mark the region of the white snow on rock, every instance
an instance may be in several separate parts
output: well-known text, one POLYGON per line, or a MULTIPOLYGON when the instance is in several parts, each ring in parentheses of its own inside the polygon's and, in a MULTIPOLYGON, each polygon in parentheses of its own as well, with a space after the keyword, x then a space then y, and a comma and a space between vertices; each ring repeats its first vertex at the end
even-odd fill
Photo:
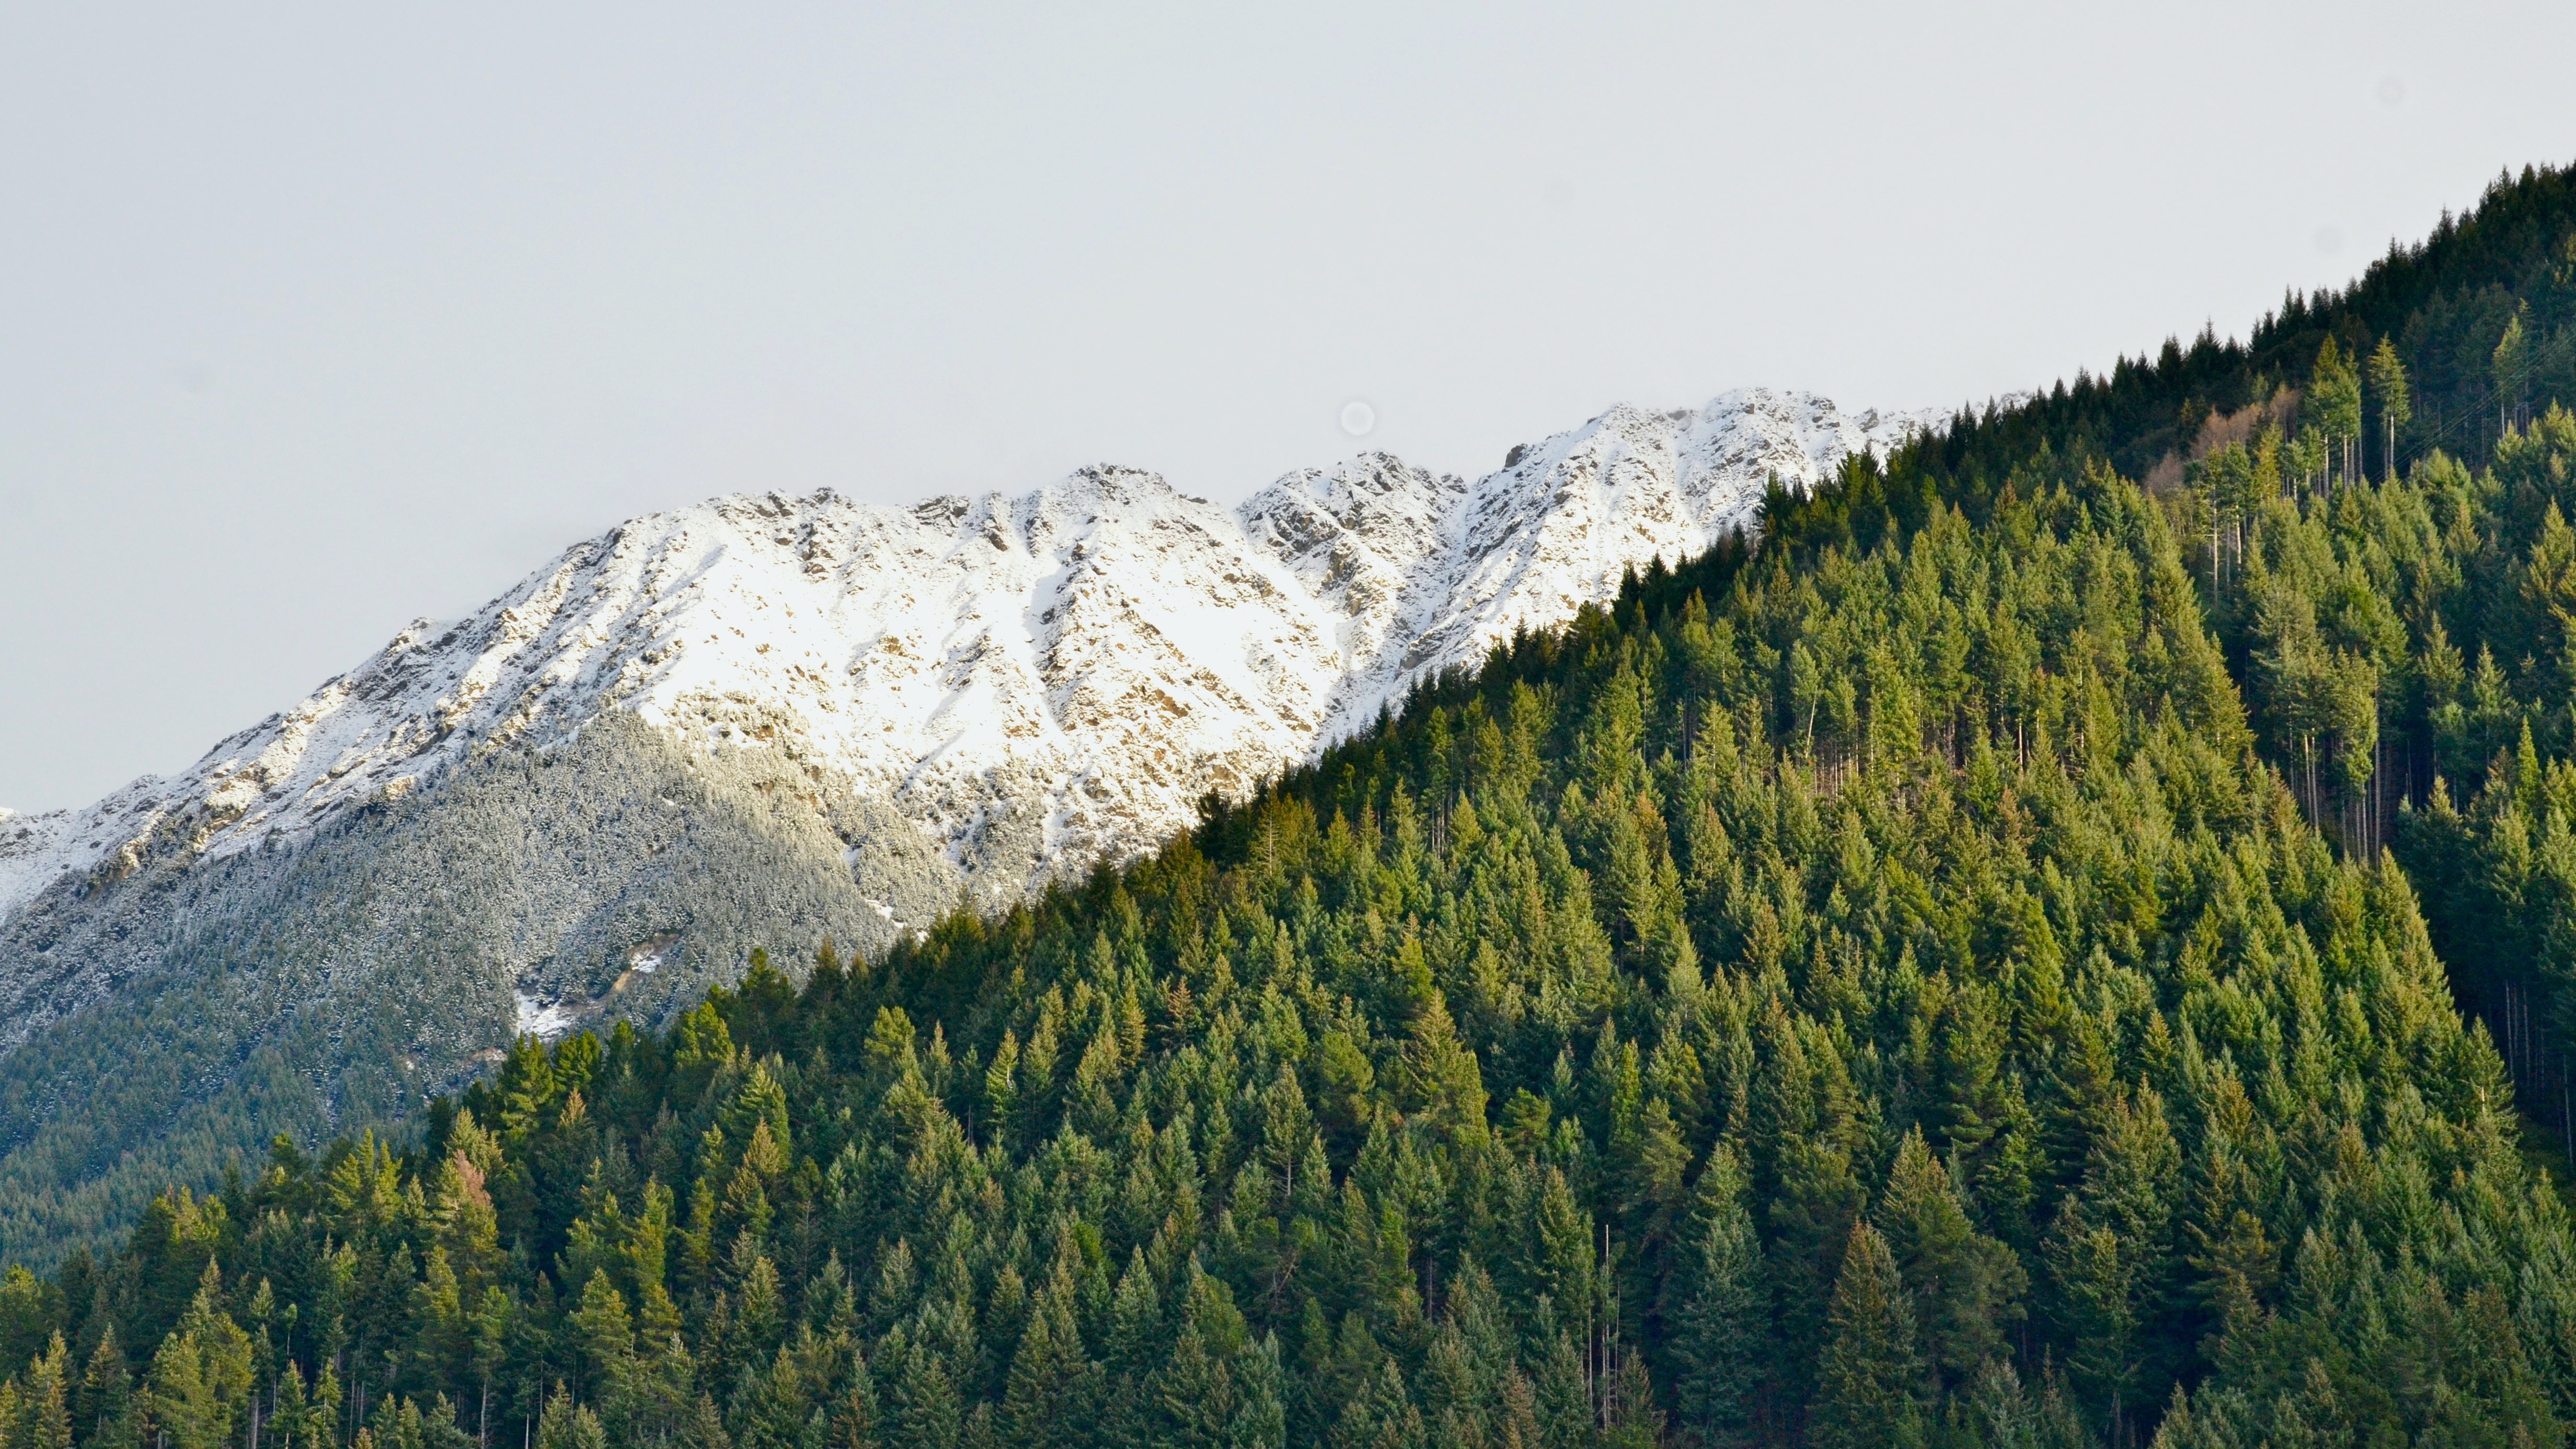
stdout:
MULTIPOLYGON (((1841 411, 1824 398, 1755 388, 1675 412, 1617 407, 1581 427, 1516 450, 1504 469, 1471 483, 1376 453, 1283 477, 1231 510, 1182 496, 1154 474, 1102 465, 1022 496, 939 497, 908 508, 742 494, 637 519, 570 549, 473 616, 448 626, 422 621, 290 710, 228 738, 179 777, 142 779, 84 809, 0 817, 0 919, 67 872, 111 880, 157 858, 211 856, 307 835, 342 812, 404 796, 480 750, 561 738, 604 710, 626 710, 698 744, 779 749, 810 771, 890 800, 989 890, 1009 895, 1064 869, 1135 856, 1187 825, 1206 791, 1237 792, 1369 722, 1424 671, 1480 661, 1493 645, 1615 595, 1625 569, 1692 556, 1752 520, 1769 477, 1801 490, 1936 417, 1841 411)), ((552 1009, 522 1000, 522 1029, 552 1009)))
POLYGON ((560 1002, 543 1002, 528 993, 513 991, 516 1008, 515 1035, 533 1036, 541 1041, 552 1042, 567 1034, 576 1024, 576 1019, 560 1002))

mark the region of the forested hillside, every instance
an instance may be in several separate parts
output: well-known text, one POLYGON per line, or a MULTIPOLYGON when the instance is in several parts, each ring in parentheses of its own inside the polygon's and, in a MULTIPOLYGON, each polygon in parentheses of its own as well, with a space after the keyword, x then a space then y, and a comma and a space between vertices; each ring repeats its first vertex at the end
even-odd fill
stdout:
POLYGON ((2576 709, 2569 627, 2576 622, 2576 422, 2562 408, 2576 402, 2576 175, 2546 167, 2499 180, 2467 218, 2445 220, 2423 245, 2395 249, 2348 292, 2289 297, 2246 344, 2176 343, 2006 412, 1967 416, 1880 475, 1856 469, 1844 488, 1779 510, 1775 536, 1812 549, 1908 530, 1944 504, 1980 517, 2015 471, 2045 457, 2105 457, 2160 498, 2252 714, 2261 745, 2321 829, 2361 859, 2389 847, 2413 879, 2461 999, 2493 1028, 2528 1107, 2562 1143, 2576 1148, 2576 1089, 2562 1044, 2576 1024, 2576 709))
POLYGON ((120 1251, 0 1282, 1 1445, 1166 1445, 1951 1445, 2562 1444, 2576 1418, 2576 1255, 2562 1198, 2530 1163, 2518 1100, 2550 1124, 2576 868, 2573 420, 2548 404, 2576 394, 2576 194, 2537 172, 2339 295, 2302 300, 2237 348, 2206 342, 1955 428, 1808 499, 1774 495, 1759 548, 1729 547, 1416 695, 1402 717, 1237 805, 1155 858, 992 919, 961 914, 881 957, 754 969, 665 1034, 522 1042, 491 1080, 436 1108, 420 1141, 282 1145, 211 1196, 163 1196, 120 1251), (2505 1049, 2456 1005, 2446 961, 2505 1049))

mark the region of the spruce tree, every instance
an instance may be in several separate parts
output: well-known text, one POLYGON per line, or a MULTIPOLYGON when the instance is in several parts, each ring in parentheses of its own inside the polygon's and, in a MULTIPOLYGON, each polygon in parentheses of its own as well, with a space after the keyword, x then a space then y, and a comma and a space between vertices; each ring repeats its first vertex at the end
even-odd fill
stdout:
POLYGON ((66 1378, 71 1355, 60 1332, 53 1333, 47 1348, 29 1367, 25 1395, 28 1432, 24 1440, 29 1449, 72 1449, 72 1424, 66 1394, 66 1378))
POLYGON ((2308 393, 2302 404, 2302 431, 2311 432, 2327 444, 2329 461, 2342 443, 2360 437, 2362 417, 2361 382, 2331 334, 2322 343, 2312 371, 2308 393))
MULTIPOLYGON (((1431 1449, 1423 1419, 1407 1393, 1401 1372, 1393 1359, 1387 1359, 1364 1381, 1358 1393, 1350 1400, 1329 1439, 1330 1449, 1431 1449)), ((1206 1438, 1173 1442, 1210 1443, 1206 1438)))
MULTIPOLYGON (((2397 484, 2286 507, 2266 379, 2205 416, 2254 440, 2218 454, 2235 493, 2210 597, 2167 509, 2085 451, 2011 453, 1974 490, 1932 491, 1919 452, 1804 499, 1778 492, 1762 545, 1659 582, 1566 632, 1515 642, 1482 680, 1429 681, 1405 717, 1233 805, 1169 851, 987 917, 961 916, 805 988, 715 993, 673 1033, 524 1047, 518 1066, 467 1089, 417 1156, 358 1140, 276 1162, 211 1199, 170 1195, 116 1261, 66 1264, 27 1322, 88 1304, 75 1346, 144 1330, 154 1396, 183 1410, 225 1323, 251 1333, 250 1384, 276 1386, 263 1444, 434 1441, 440 1390, 493 1394, 493 1443, 532 1438, 556 1382, 617 1441, 717 1446, 1244 1443, 1618 1444, 1669 1441, 2002 1443, 2177 1442, 2553 1443, 2576 1365, 2576 1244, 2518 1143, 2565 1004, 2576 787, 2556 613, 2576 614, 2564 527, 2576 421, 2543 416, 2484 475, 2432 455, 2397 484), (2303 817, 2309 741, 2326 801, 2414 778, 2391 870, 2351 826, 2342 850, 2303 817), (1704 971, 1695 983, 1650 948, 1677 926, 1704 971), (1805 753, 1798 675, 1825 728, 1805 753), (206 1264, 271 1296, 234 1304, 206 1264)), ((97 1432, 113 1354, 90 1352, 75 1437, 130 1449, 139 1414, 97 1432)), ((2535 309, 2534 346, 2565 333, 2535 309)))
MULTIPOLYGON (((75 1403, 76 1414, 86 1443, 107 1443, 135 1437, 137 1430, 132 1421, 132 1378, 112 1323, 107 1325, 87 1361, 75 1403)), ((295 1385, 299 1402, 302 1397, 300 1381, 295 1385)))
POLYGON ((2490 371, 2494 396, 2499 413, 2499 434, 2517 426, 2528 378, 2530 349, 2522 311, 2518 310, 2509 320, 2491 355, 2490 371))
MULTIPOLYGON (((679 1442, 687 1449, 732 1449, 732 1439, 723 1422, 723 1416, 710 1395, 701 1394, 691 1412, 682 1422, 679 1442)), ((845 1416, 835 1422, 832 1449, 879 1449, 879 1443, 869 1430, 870 1420, 845 1416)))
POLYGON ((2007 1354, 2006 1329, 2021 1316, 2020 1300, 2028 1278, 2011 1248, 1975 1230, 1948 1170, 1933 1156, 1919 1129, 1904 1138, 1873 1219, 1884 1235, 1910 1299, 1924 1357, 1946 1387, 1966 1385, 1982 1365, 2007 1354))
POLYGON ((1683 1422, 1713 1446, 1748 1443, 1754 1428, 1770 1323, 1759 1244, 1748 1204, 1748 1182, 1735 1154, 1723 1141, 1714 1147, 1699 1179, 1695 1212, 1696 1240, 1689 1244, 1675 1282, 1682 1286, 1674 1320, 1677 1332, 1672 1358, 1683 1422))
POLYGON ((1009 1370, 999 1421, 1010 1442, 1038 1449, 1081 1442, 1083 1399, 1087 1392, 1081 1337, 1072 1315, 1068 1282, 1063 1289, 1042 1292, 1033 1307, 1009 1370))
POLYGON ((2181 1165, 2159 1095, 2143 1085, 2115 1096, 2101 1135, 2090 1150, 2083 1182, 2062 1206, 2046 1245, 2046 1259, 2059 1296, 2058 1318, 2068 1343, 2067 1366, 2075 1382, 2115 1438, 2125 1430, 2133 1409, 2161 1402, 2178 1348, 2163 1332, 2158 1316, 2178 1263, 2173 1238, 2181 1165))
POLYGON ((889 1396, 886 1441, 889 1449, 957 1449, 963 1413, 954 1382, 939 1356, 916 1338, 905 1345, 898 1358, 893 1391, 889 1396))
POLYGON ((2382 336, 2371 354, 2365 368, 2370 394, 2381 423, 2383 476, 2392 481, 2397 478, 2398 439, 2413 417, 2413 403, 2405 368, 2390 339, 2382 336))
POLYGON ((1817 1449, 1903 1449, 1926 1442, 1921 1402, 1924 1368, 1917 1350, 1914 1321, 1905 1288, 1883 1237, 1865 1221, 1854 1226, 1827 1313, 1827 1339, 1816 1368, 1816 1394, 1809 1411, 1807 1441, 1817 1449))
POLYGON ((535 1449, 608 1449, 609 1439, 597 1416, 586 1406, 577 1406, 560 1382, 546 1402, 535 1431, 535 1449))

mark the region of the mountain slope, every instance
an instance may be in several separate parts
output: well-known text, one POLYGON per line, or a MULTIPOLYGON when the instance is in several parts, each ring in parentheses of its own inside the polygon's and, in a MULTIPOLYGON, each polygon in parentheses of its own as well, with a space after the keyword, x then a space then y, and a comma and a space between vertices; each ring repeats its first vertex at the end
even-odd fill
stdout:
POLYGON ((874 949, 971 893, 996 905, 1101 862, 1131 859, 1189 823, 1207 792, 1238 793, 1374 719, 1424 672, 1477 662, 1496 644, 1614 594, 1626 569, 1697 553, 1751 518, 1769 478, 1807 488, 1916 421, 1756 390, 1670 413, 1617 408, 1469 484, 1375 454, 1282 478, 1232 511, 1179 494, 1151 473, 1097 466, 1022 497, 938 498, 908 509, 744 495, 636 520, 570 549, 465 621, 417 624, 293 709, 229 738, 179 777, 141 780, 84 810, 0 820, 0 1223, 22 1253, 123 1219, 169 1176, 202 1177, 226 1147, 399 1115, 423 1092, 452 1086, 519 1029, 554 1034, 601 1015, 665 1021, 766 939, 814 938, 874 949))
POLYGON ((1810 487, 1855 452, 1888 444, 1919 419, 1845 414, 1816 397, 1747 391, 1667 414, 1621 408, 1533 447, 1473 486, 1376 454, 1283 478, 1231 512, 1176 493, 1153 474, 1099 466, 1022 497, 937 498, 910 509, 748 495, 639 519, 572 548, 472 617, 445 628, 423 620, 291 710, 225 740, 182 777, 141 780, 84 810, 0 820, 0 914, 71 872, 103 887, 156 860, 212 858, 308 835, 350 810, 399 798, 492 749, 555 742, 606 710, 625 710, 700 746, 775 747, 817 776, 896 803, 967 873, 1009 892, 1099 857, 1129 857, 1186 823, 1206 790, 1233 791, 1367 722, 1423 671, 1473 663, 1518 629, 1549 626, 1613 592, 1624 569, 1695 554, 1751 519, 1767 477, 1810 487))
POLYGON ((82 811, 0 819, 0 914, 16 909, 67 872, 107 885, 160 858, 213 858, 310 833, 351 809, 400 797, 489 750, 557 740, 606 710, 625 710, 701 746, 773 746, 817 775, 896 803, 968 874, 1008 892, 1101 857, 1130 857, 1186 823, 1206 790, 1233 791, 1367 722, 1423 671, 1473 663, 1517 629, 1549 626, 1613 592, 1624 569, 1695 554, 1751 519, 1767 477, 1808 488, 1857 451, 1888 446, 1922 418, 1843 413, 1822 398, 1757 390, 1724 395, 1701 409, 1648 414, 1624 406, 1528 449, 1478 484, 1430 474, 1382 453, 1284 477, 1231 512, 1179 494, 1151 473, 1096 466, 1027 496, 933 499, 909 510, 852 504, 837 497, 738 496, 635 520, 568 551, 470 618, 445 628, 423 620, 288 712, 225 740, 182 777, 141 780, 82 811))
POLYGON ((2520 1153, 2501 1061, 2456 1012, 2403 875, 2332 851, 2262 761, 2171 529, 2141 489, 2072 459, 2033 469, 1982 524, 1948 510, 1906 536, 1821 554, 1722 551, 1508 652, 1143 861, 790 982, 765 964, 666 1031, 522 1042, 401 1152, 369 1139, 285 1152, 211 1201, 163 1197, 112 1259, 0 1287, 0 1375, 30 1363, 20 1401, 118 1446, 225 1424, 381 1445, 588 1444, 984 1446, 2005 1446, 2564 1445, 2576 1408, 2576 1248, 2563 1205, 2520 1153), (1815 712, 1792 650, 1859 696, 1815 712), (148 1364, 130 1409, 107 1388, 148 1364))

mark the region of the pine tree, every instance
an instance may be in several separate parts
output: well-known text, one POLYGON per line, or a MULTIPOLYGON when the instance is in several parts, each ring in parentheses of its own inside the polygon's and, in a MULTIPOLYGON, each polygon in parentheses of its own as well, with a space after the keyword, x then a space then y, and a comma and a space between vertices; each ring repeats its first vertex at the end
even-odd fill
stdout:
POLYGON ((2185 1217, 2185 1260, 2196 1273, 2195 1293, 2208 1311, 2213 1337, 2256 1325, 2279 1277, 2279 1253, 2263 1224, 2261 1192, 2246 1152, 2255 1130, 2255 1109, 2234 1075, 2217 1076, 2205 1093, 2209 1104, 2203 1148, 2195 1166, 2191 1201, 2185 1217))
POLYGON ((12 1376, 40 1355, 54 1326, 61 1316, 61 1291, 22 1265, 12 1265, 0 1279, 0 1378, 12 1376))
POLYGON ((1479 1140, 1485 1131, 1487 1100, 1476 1055, 1461 1043, 1443 993, 1434 987, 1430 989, 1408 1024, 1403 1073, 1408 1108, 1419 1112, 1451 1137, 1469 1141, 1479 1140))
POLYGON ((963 1412, 953 1380, 939 1357, 916 1338, 902 1347, 891 1396, 885 1438, 889 1449, 956 1449, 963 1412))
MULTIPOLYGON (((1430 1449, 1426 1426, 1406 1391, 1402 1375, 1393 1359, 1387 1359, 1364 1381, 1358 1393, 1350 1400, 1329 1439, 1330 1449, 1430 1449)), ((1202 1443, 1210 1441, 1193 1439, 1179 1442, 1202 1443)))
POLYGON ((632 1322, 622 1295, 612 1285, 605 1269, 594 1271, 582 1292, 580 1306, 571 1317, 570 1325, 587 1371, 588 1398, 597 1405, 606 1422, 625 1430, 634 1400, 634 1341, 632 1322))
MULTIPOLYGON (((2576 768, 2557 649, 2576 420, 2538 419, 2485 477, 2429 452, 2409 478, 2299 509, 2281 498, 2271 382, 2244 377, 2206 416, 2208 487, 2234 499, 2202 594, 2198 527, 2100 465, 2116 425, 2075 451, 1977 452, 1987 481, 1951 494, 1921 482, 1938 449, 1773 501, 1762 548, 1658 578, 1564 633, 1516 641, 1482 680, 1426 681, 1402 717, 1232 805, 1166 852, 988 917, 961 915, 806 988, 714 993, 672 1033, 537 1046, 438 1114, 419 1154, 357 1139, 156 1209, 124 1254, 7 1289, 75 1346, 147 1329, 148 1394, 181 1432, 225 1322, 247 1329, 263 1444, 429 1449, 455 1416, 504 1445, 547 1434, 727 1449, 1379 1442, 1598 1449, 1656 1441, 1659 1382, 1676 1444, 1922 1439, 2021 1446, 2173 1442, 2550 1443, 2576 1317, 2576 1246, 2520 1151, 2517 1102, 2546 1117, 2557 1022, 2576 1018, 2546 962, 2576 958, 2576 768), (2317 834, 2298 805, 2377 790, 2412 785, 2391 871, 2317 834), (1694 983, 1654 943, 1676 922, 1706 973, 1694 983), (2463 1027, 2443 966, 2489 1016, 2491 1038, 2463 1027), (223 1283, 275 1285, 243 1308, 223 1283)), ((72 1414, 76 1438, 132 1449, 141 1414, 96 1433, 109 1355, 72 1414)), ((2534 306, 2530 335, 2556 368, 2563 320, 2534 306)))
POLYGON ((419 1410, 419 1449, 477 1449, 477 1440, 461 1428, 457 1421, 457 1406, 443 1394, 434 1395, 429 1407, 419 1410))
MULTIPOLYGON (((711 1396, 701 1394, 688 1418, 682 1424, 680 1442, 688 1449, 732 1449, 732 1440, 724 1425, 722 1416, 711 1396)), ((856 1420, 845 1415, 834 1425, 838 1436, 833 1442, 833 1449, 878 1449, 878 1443, 867 1427, 873 1420, 856 1420)))
POLYGON ((2499 430, 2504 432, 2516 425, 2523 402, 2529 367, 2529 348, 2522 311, 2518 310, 2509 321, 2492 353, 2490 367, 2494 395, 2500 413, 2499 430))
POLYGON ((264 1428, 263 1438, 291 1449, 327 1441, 317 1440, 310 1430, 312 1415, 301 1368, 290 1358, 278 1376, 275 1384, 273 1406, 264 1428))
POLYGON ((153 1424, 173 1449, 225 1449, 246 1409, 253 1376, 250 1338, 217 1306, 221 1274, 210 1260, 188 1312, 154 1356, 144 1396, 153 1424))
MULTIPOLYGON (((1816 1355, 1829 1335, 1826 1313, 1853 1223, 1859 1220, 1867 1195, 1841 1137, 1849 1124, 1819 1112, 1815 1136, 1781 1144, 1780 1179, 1768 1205, 1773 1237, 1763 1256, 1772 1282, 1771 1297, 1776 1313, 1774 1382, 1779 1392, 1792 1401, 1809 1397, 1816 1355)), ((1835 1095, 1827 1084, 1845 1081, 1829 1045, 1815 1053, 1819 1097, 1835 1095)))

